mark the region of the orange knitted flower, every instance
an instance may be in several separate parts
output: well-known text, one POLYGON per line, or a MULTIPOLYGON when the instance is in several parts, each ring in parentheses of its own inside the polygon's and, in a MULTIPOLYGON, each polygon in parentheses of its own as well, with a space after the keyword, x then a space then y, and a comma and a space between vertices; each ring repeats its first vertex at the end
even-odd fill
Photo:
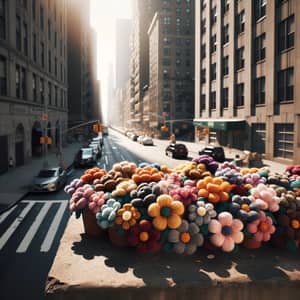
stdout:
POLYGON ((174 201, 170 195, 163 194, 157 198, 155 203, 150 204, 148 208, 148 215, 154 218, 153 222, 153 226, 157 229, 162 231, 167 228, 174 229, 178 228, 182 224, 182 220, 180 216, 184 213, 184 205, 179 201, 174 201))
POLYGON ((115 223, 119 225, 122 225, 122 227, 124 230, 128 230, 131 226, 135 225, 137 220, 141 217, 141 215, 139 211, 129 203, 125 204, 124 204, 122 208, 118 210, 116 220, 115 218, 115 223))

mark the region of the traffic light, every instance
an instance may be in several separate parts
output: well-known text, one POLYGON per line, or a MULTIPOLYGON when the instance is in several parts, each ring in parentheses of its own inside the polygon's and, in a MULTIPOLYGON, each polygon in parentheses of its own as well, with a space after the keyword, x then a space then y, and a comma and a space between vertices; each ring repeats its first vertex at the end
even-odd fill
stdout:
POLYGON ((162 125, 164 126, 161 126, 160 130, 163 132, 168 132, 169 129, 168 128, 166 125, 162 125))
POLYGON ((97 124, 93 124, 93 131, 96 133, 102 132, 103 130, 103 125, 99 123, 95 123, 97 124))

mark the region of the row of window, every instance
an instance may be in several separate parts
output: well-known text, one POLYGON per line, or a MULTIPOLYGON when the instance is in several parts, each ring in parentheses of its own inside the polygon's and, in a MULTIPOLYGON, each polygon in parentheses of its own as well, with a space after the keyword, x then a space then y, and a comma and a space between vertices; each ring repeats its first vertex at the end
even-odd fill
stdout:
MULTIPOLYGON (((294 100, 294 70, 292 67, 287 69, 278 72, 277 85, 278 89, 277 92, 278 102, 282 103, 294 100)), ((265 76, 261 76, 263 77, 256 78, 253 83, 253 101, 254 105, 265 105, 265 76)), ((236 91, 234 106, 236 107, 240 107, 244 106, 244 83, 240 83, 235 85, 236 91)), ((221 102, 221 108, 228 108, 228 87, 222 89, 221 102)), ((216 109, 216 92, 212 91, 210 95, 210 109, 216 109)), ((205 93, 201 97, 200 103, 201 110, 205 110, 205 93)))
MULTIPOLYGON (((166 66, 171 66, 172 64, 172 60, 167 58, 164 58, 162 61, 163 65, 166 66)), ((175 64, 176 62, 176 66, 181 66, 182 64, 182 60, 178 58, 177 60, 176 58, 175 64)), ((190 67, 191 65, 191 60, 187 59, 185 61, 185 65, 186 67, 190 67)))
MULTIPOLYGON (((181 38, 175 38, 175 42, 176 45, 179 46, 185 45, 187 46, 191 46, 192 44, 192 39, 188 38, 187 39, 181 38)), ((173 39, 169 37, 165 37, 163 40, 164 45, 171 45, 174 41, 174 40, 171 40, 173 39)))
MULTIPOLYGON (((16 65, 15 72, 15 78, 16 98, 26 100, 28 100, 27 85, 27 72, 25 68, 20 66, 21 65, 16 65)), ((49 105, 66 108, 65 94, 63 90, 58 87, 50 82, 48 82, 48 90, 47 88, 49 105), (54 88, 54 95, 52 95, 52 91, 54 88)), ((37 102, 44 103, 45 99, 45 81, 43 78, 39 78, 34 72, 32 75, 32 101, 37 102)), ((6 65, 6 59, 0 55, 0 96, 7 96, 8 92, 7 85, 8 85, 6 65)))

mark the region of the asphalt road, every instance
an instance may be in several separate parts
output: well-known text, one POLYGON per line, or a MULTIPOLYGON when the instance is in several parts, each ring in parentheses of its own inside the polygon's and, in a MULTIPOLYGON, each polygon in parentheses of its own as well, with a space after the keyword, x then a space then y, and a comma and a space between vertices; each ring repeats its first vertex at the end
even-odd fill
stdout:
MULTIPOLYGON (((66 225, 71 215, 68 208, 68 196, 62 190, 54 193, 48 193, 30 194, 16 206, 0 216, 0 300, 7 300, 22 299, 39 300, 43 298, 44 285, 66 225)), ((144 155, 140 155, 144 146, 138 144, 121 135, 114 133, 105 138, 103 153, 101 158, 98 162, 98 166, 109 170, 113 164, 122 160, 132 161, 138 164, 139 163, 146 160, 144 155)), ((71 170, 68 182, 81 175, 85 171, 81 169, 71 170)), ((148 154, 148 158, 158 155, 156 153, 152 153, 152 155, 148 154)), ((152 151, 149 147, 147 151, 152 151)))

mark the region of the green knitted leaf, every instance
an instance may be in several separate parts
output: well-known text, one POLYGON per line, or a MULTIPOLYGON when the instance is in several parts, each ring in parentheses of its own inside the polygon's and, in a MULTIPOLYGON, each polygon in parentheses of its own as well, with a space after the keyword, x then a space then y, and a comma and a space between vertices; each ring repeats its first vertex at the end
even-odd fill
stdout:
POLYGON ((277 221, 274 215, 272 215, 274 214, 269 211, 267 211, 265 212, 266 216, 269 216, 272 220, 274 225, 277 224, 277 221))
POLYGON ((295 241, 291 239, 288 239, 287 243, 287 247, 289 250, 296 251, 298 247, 295 241))
POLYGON ((165 252, 170 253, 171 252, 173 247, 172 243, 166 243, 163 248, 165 252))
POLYGON ((208 230, 208 224, 204 224, 200 226, 200 230, 201 232, 204 236, 208 235, 209 231, 208 230))

